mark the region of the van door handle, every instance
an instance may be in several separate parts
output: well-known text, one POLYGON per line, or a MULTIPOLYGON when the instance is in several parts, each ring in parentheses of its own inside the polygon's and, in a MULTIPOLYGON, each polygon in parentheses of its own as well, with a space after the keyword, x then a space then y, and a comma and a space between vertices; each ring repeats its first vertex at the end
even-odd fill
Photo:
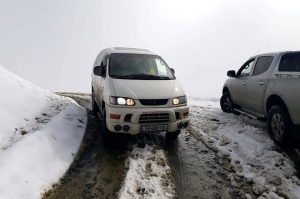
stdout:
POLYGON ((265 82, 261 81, 260 80, 259 85, 264 85, 264 83, 265 82))
POLYGON ((246 82, 243 82, 243 85, 246 85, 246 82))

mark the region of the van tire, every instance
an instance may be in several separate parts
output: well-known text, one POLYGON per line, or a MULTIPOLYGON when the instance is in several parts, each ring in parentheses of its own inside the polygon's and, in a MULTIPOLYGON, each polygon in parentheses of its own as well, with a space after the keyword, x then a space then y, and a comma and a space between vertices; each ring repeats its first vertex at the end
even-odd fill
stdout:
POLYGON ((99 108, 95 100, 95 94, 92 88, 92 110, 95 114, 96 113, 99 111, 99 108))
POLYGON ((270 110, 268 114, 267 120, 268 130, 270 137, 276 144, 281 145, 285 145, 288 139, 290 130, 291 130, 291 123, 289 115, 287 111, 287 110, 284 109, 277 105, 274 105, 270 110))
POLYGON ((178 130, 174 132, 167 132, 166 135, 166 140, 171 141, 177 139, 179 134, 180 134, 180 132, 182 131, 178 130))
POLYGON ((111 137, 111 133, 108 129, 106 123, 106 111, 104 106, 103 110, 102 125, 102 137, 105 142, 109 142, 111 137))
POLYGON ((229 92, 225 92, 227 93, 224 93, 220 99, 220 105, 223 112, 230 113, 234 113, 233 103, 231 97, 231 96, 229 92))

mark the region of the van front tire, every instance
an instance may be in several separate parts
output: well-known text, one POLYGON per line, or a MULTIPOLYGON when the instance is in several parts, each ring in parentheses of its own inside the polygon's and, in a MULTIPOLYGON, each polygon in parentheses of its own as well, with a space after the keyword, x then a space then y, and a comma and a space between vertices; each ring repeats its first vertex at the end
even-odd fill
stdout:
POLYGON ((96 113, 99 111, 99 108, 95 100, 95 94, 92 88, 92 110, 95 114, 96 113))
POLYGON ((103 108, 102 121, 102 135, 103 139, 105 142, 110 141, 111 135, 111 133, 108 129, 106 123, 106 112, 105 108, 103 108))

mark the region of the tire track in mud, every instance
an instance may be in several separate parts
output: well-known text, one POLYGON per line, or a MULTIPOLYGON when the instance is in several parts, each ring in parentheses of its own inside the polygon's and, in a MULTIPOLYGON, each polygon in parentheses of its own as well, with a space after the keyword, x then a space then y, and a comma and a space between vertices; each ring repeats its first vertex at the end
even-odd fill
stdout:
POLYGON ((238 186, 232 186, 232 181, 230 177, 230 172, 224 169, 227 163, 221 158, 216 156, 215 152, 205 146, 205 144, 198 140, 189 133, 190 129, 189 128, 181 133, 177 141, 168 144, 165 149, 175 182, 177 189, 178 198, 220 199, 229 198, 235 199, 244 198, 245 193, 251 192, 248 183, 239 178, 240 182, 238 186))
POLYGON ((43 195, 43 198, 47 199, 60 198, 73 198, 71 199, 80 198, 106 198, 108 199, 117 198, 117 193, 122 183, 125 168, 124 167, 124 160, 126 157, 124 150, 109 148, 105 148, 100 134, 101 130, 101 122, 94 113, 90 112, 90 95, 73 93, 59 93, 59 94, 73 98, 78 103, 87 109, 88 113, 88 121, 85 135, 77 155, 74 161, 65 175, 61 180, 59 184, 54 184, 52 190, 50 190, 43 195))

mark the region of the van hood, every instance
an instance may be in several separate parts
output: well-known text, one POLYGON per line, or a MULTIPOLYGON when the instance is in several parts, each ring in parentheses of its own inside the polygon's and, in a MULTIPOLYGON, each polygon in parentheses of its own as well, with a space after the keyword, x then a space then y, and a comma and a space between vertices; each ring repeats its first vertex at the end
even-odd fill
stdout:
POLYGON ((185 94, 180 84, 176 79, 174 80, 138 80, 118 79, 112 79, 113 85, 115 92, 115 96, 132 98, 133 99, 170 99, 176 97, 185 95, 185 94))

